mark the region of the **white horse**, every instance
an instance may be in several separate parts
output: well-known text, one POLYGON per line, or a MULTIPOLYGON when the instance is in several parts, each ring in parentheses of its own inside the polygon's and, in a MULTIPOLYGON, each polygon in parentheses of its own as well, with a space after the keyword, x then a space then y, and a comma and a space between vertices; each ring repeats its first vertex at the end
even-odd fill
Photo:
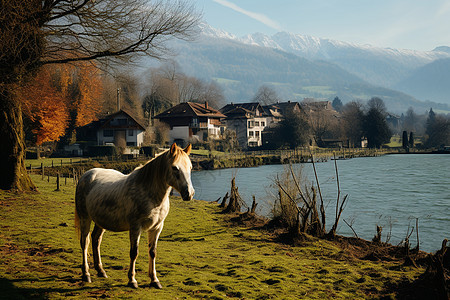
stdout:
POLYGON ((157 241, 162 230, 164 221, 169 211, 169 197, 172 187, 177 190, 185 201, 191 200, 195 192, 190 177, 192 165, 188 156, 191 150, 191 144, 183 150, 174 143, 170 149, 127 175, 111 169, 94 168, 86 172, 80 179, 76 188, 75 203, 75 225, 79 234, 83 257, 82 268, 82 281, 91 282, 87 257, 87 250, 89 243, 89 236, 91 221, 95 223, 91 236, 94 262, 94 266, 100 277, 107 277, 106 273, 103 268, 100 256, 100 246, 104 230, 116 231, 129 231, 130 243, 130 265, 128 273, 128 286, 135 288, 139 287, 135 278, 135 264, 138 253, 139 242, 142 231, 148 231, 149 255, 149 276, 151 280, 150 287, 162 288, 155 271, 155 262, 157 241))

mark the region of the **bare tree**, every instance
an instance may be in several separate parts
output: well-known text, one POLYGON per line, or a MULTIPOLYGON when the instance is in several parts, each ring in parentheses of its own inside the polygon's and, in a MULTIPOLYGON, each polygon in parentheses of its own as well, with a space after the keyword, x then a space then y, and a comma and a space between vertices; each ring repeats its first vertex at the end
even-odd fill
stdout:
POLYGON ((266 85, 262 85, 258 90, 253 99, 254 102, 258 102, 262 104, 263 105, 267 105, 275 103, 280 100, 275 90, 266 85))
POLYGON ((2 113, 0 117, 0 129, 4 136, 0 148, 0 164, 1 168, 0 189, 32 190, 36 188, 25 171, 24 158, 25 150, 21 104, 15 94, 16 90, 34 70, 45 64, 56 64, 95 60, 102 62, 104 66, 112 66, 119 63, 130 62, 138 55, 160 58, 170 52, 167 43, 170 38, 190 39, 196 34, 195 27, 201 17, 195 11, 193 6, 182 0, 177 1, 93 0, 22 0, 16 1, 0 0, 0 40, 0 105, 2 113))
POLYGON ((362 110, 362 104, 358 102, 353 101, 348 103, 343 107, 342 116, 342 121, 343 131, 345 136, 349 141, 350 146, 355 147, 361 147, 361 141, 363 134, 363 126, 364 114, 362 110))

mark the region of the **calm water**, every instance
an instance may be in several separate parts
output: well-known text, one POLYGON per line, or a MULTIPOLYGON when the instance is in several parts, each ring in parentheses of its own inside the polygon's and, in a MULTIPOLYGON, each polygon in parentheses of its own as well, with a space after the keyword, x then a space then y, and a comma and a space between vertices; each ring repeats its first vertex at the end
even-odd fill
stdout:
MULTIPOLYGON (((440 248, 442 240, 450 237, 450 155, 411 155, 390 155, 372 158, 359 158, 338 161, 339 176, 342 195, 349 194, 349 199, 341 218, 352 225, 359 237, 371 240, 375 233, 376 224, 383 226, 383 242, 392 224, 392 237, 389 243, 396 244, 405 238, 408 227, 415 226, 415 219, 419 217, 419 236, 421 250, 434 251, 440 248)), ((273 200, 272 194, 277 191, 272 187, 274 175, 283 172, 284 167, 280 165, 261 166, 261 167, 192 172, 192 181, 196 190, 195 198, 211 201, 223 196, 230 190, 231 178, 235 175, 240 194, 249 205, 252 200, 252 195, 256 196, 259 214, 269 216, 273 200)), ((327 205, 327 220, 329 227, 334 221, 334 213, 337 194, 334 161, 315 164, 318 174, 324 200, 327 205)), ((301 164, 295 166, 301 169, 307 181, 314 181, 312 164, 301 164)), ((341 220, 337 233, 352 236, 352 230, 341 220)), ((410 239, 412 246, 416 245, 416 233, 414 232, 410 239)))

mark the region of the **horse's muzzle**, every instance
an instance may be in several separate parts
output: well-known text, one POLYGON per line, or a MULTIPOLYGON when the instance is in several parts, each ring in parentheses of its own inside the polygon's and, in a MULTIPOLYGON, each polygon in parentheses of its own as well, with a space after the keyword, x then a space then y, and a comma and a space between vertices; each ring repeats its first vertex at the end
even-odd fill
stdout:
POLYGON ((192 200, 195 193, 195 190, 192 188, 188 188, 190 189, 184 189, 182 193, 181 194, 182 198, 184 201, 188 201, 192 200))

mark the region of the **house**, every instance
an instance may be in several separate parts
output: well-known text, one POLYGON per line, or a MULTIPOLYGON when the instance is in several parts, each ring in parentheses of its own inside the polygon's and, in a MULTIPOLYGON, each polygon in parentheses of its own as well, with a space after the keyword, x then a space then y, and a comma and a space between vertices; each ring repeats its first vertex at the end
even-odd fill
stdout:
POLYGON ((86 125, 77 129, 77 140, 92 142, 98 145, 114 145, 119 148, 138 147, 142 145, 144 137, 145 127, 128 113, 124 110, 120 110, 115 113, 109 115, 99 120, 86 125))
POLYGON ((171 143, 175 141, 179 143, 183 142, 183 144, 199 142, 204 142, 208 140, 208 138, 216 139, 220 137, 222 124, 221 121, 226 116, 217 110, 209 106, 207 101, 204 104, 191 102, 184 102, 186 103, 181 103, 155 116, 154 118, 169 125, 170 129, 169 134, 171 143))
POLYGON ((267 116, 262 106, 256 102, 250 103, 232 103, 225 106, 220 110, 226 117, 225 121, 228 129, 235 130, 238 142, 241 148, 246 149, 253 147, 258 147, 263 145, 262 136, 262 132, 267 125, 267 116))
POLYGON ((298 113, 302 112, 302 108, 298 102, 294 102, 288 101, 286 102, 279 102, 272 104, 264 106, 263 107, 264 110, 266 115, 267 121, 267 125, 269 125, 273 123, 275 124, 282 120, 285 115, 290 113, 293 112, 298 113))

